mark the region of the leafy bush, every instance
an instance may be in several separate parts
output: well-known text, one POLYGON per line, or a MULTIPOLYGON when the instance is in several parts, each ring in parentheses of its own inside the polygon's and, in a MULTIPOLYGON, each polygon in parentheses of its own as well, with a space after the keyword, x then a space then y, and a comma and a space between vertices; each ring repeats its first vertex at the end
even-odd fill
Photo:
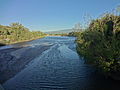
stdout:
POLYGON ((92 21, 91 22, 88 29, 83 32, 77 36, 77 49, 78 53, 86 58, 87 63, 90 63, 100 68, 103 72, 107 73, 107 75, 114 76, 118 76, 120 79, 120 16, 119 16, 112 14, 108 13, 103 16, 102 17, 92 21))

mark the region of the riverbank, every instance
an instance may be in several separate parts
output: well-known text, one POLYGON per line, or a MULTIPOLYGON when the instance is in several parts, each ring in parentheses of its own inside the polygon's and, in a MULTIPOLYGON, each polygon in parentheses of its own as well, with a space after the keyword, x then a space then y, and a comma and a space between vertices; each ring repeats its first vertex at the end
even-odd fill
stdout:
POLYGON ((47 34, 44 33, 39 31, 31 31, 27 28, 22 25, 23 24, 17 23, 13 23, 8 26, 0 25, 0 41, 1 45, 5 45, 4 44, 6 45, 13 44, 26 41, 34 40, 40 38, 41 38, 47 35, 47 34))
POLYGON ((0 51, 0 81, 1 85, 3 83, 14 76, 23 69, 24 69, 29 62, 33 60, 33 58, 37 57, 37 56, 42 54, 43 52, 51 47, 51 45, 47 46, 43 46, 42 45, 38 46, 38 48, 34 48, 33 50, 33 48, 29 46, 25 47, 12 48, 1 50, 0 51))
POLYGON ((3 46, 15 44, 24 42, 28 42, 34 40, 40 39, 46 37, 46 36, 47 35, 43 36, 40 37, 27 40, 18 41, 7 43, 2 43, 2 42, 1 40, 0 46, 3 46))

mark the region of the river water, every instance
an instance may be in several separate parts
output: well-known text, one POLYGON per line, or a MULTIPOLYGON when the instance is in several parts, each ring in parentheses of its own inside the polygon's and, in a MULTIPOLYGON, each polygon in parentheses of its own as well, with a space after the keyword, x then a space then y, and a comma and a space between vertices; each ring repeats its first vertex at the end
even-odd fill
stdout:
POLYGON ((29 53, 30 48, 32 51, 35 47, 36 51, 32 52, 38 52, 36 48, 37 48, 42 45, 42 46, 47 45, 47 46, 51 45, 51 47, 47 50, 43 51, 43 53, 39 55, 35 58, 27 65, 26 64, 26 68, 4 83, 3 86, 5 89, 6 90, 120 90, 120 83, 111 79, 106 78, 102 75, 101 74, 96 72, 96 70, 92 67, 84 63, 84 61, 76 52, 76 47, 75 42, 74 44, 75 39, 74 37, 70 37, 62 36, 64 37, 58 36, 49 36, 44 38, 23 43, 15 44, 9 47, 24 47, 14 52, 13 53, 13 54, 17 53, 17 56, 19 59, 20 55, 18 54, 22 53, 27 54, 27 53, 22 52, 28 50, 29 53), (28 47, 29 49, 29 50, 27 49, 28 47))

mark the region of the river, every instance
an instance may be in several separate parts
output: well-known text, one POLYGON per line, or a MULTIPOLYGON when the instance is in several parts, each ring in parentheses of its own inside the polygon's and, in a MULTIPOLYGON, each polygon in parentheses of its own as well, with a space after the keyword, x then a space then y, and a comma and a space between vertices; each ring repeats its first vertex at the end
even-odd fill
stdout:
POLYGON ((120 83, 111 79, 109 79, 98 73, 96 71, 92 66, 85 64, 83 59, 78 55, 75 48, 76 48, 75 39, 74 37, 70 37, 62 36, 64 37, 58 36, 49 36, 44 38, 35 40, 28 42, 21 43, 12 45, 8 47, 3 48, 1 49, 5 49, 13 47, 23 47, 11 52, 11 56, 12 55, 16 57, 16 59, 22 57, 22 58, 25 62, 27 59, 28 58, 24 58, 30 56, 33 57, 34 54, 38 54, 37 57, 32 58, 32 60, 27 64, 25 68, 18 73, 13 77, 8 80, 4 83, 3 84, 3 88, 4 86, 5 90, 120 90, 120 83), (43 46, 47 46, 45 45, 50 46, 50 48, 43 51, 42 54, 39 54, 40 50, 39 47, 43 46))

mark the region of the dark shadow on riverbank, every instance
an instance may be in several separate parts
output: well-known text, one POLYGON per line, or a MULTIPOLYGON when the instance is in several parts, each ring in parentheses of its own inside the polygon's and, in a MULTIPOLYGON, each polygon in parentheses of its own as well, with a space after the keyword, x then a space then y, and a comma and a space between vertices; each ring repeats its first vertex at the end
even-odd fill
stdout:
POLYGON ((0 43, 0 46, 5 46, 7 44, 0 43))

